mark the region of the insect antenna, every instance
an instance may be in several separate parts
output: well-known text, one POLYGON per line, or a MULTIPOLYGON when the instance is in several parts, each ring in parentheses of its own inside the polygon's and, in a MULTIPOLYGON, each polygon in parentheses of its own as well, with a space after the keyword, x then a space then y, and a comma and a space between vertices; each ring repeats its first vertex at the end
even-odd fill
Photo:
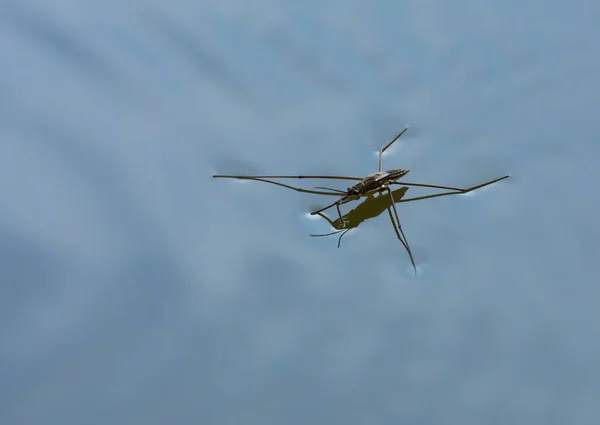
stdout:
POLYGON ((382 157, 383 153, 398 139, 403 135, 406 130, 407 132, 407 128, 406 128, 401 132, 385 146, 380 150, 379 155, 379 172, 383 172, 382 157))

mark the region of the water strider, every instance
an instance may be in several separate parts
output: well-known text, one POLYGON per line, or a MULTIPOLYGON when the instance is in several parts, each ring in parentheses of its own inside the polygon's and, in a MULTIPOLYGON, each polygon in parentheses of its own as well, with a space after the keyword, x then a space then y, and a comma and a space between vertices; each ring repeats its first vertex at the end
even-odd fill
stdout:
POLYGON ((352 217, 350 213, 343 217, 340 206, 344 204, 365 197, 369 198, 352 211, 359 210, 360 206, 364 204, 368 206, 363 208, 365 211, 372 208, 378 215, 386 209, 398 238, 407 252, 416 275, 417 271, 413 256, 407 239, 403 232, 396 206, 396 202, 407 202, 443 196, 458 194, 464 194, 495 183, 509 177, 508 175, 466 189, 440 185, 403 182, 399 180, 407 174, 410 170, 398 169, 383 171, 383 153, 407 131, 407 127, 383 147, 379 150, 379 170, 363 178, 347 176, 309 175, 257 175, 253 176, 231 175, 213 175, 214 178, 227 178, 260 181, 288 188, 299 192, 340 197, 336 201, 322 208, 311 212, 311 215, 318 215, 327 219, 337 231, 331 233, 311 236, 326 236, 342 232, 338 241, 338 248, 342 237, 349 229, 358 226, 360 214, 355 213, 352 217), (269 180, 270 179, 326 179, 349 180, 357 181, 357 183, 349 187, 345 191, 326 187, 318 186, 313 190, 304 189, 269 180), (448 192, 406 199, 401 199, 408 188, 401 188, 405 191, 397 190, 392 192, 390 185, 414 186, 447 190, 448 192), (333 222, 321 213, 335 205, 339 218, 333 222), (375 201, 383 198, 386 197, 386 202, 377 201, 378 207, 374 207, 375 201), (382 193, 387 192, 388 197, 382 193))

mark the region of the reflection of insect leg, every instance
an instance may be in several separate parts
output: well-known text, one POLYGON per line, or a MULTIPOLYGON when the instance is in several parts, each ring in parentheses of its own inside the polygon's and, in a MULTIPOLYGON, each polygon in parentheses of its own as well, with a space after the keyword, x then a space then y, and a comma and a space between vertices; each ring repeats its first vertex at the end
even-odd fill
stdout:
POLYGON ((323 234, 311 234, 308 236, 315 237, 320 237, 329 236, 340 233, 341 232, 345 232, 343 231, 349 230, 347 229, 345 230, 338 230, 331 232, 323 234))
MULTIPOLYGON (((338 243, 337 246, 339 249, 341 242, 341 238, 351 229, 349 228, 343 229, 343 228, 324 234, 310 234, 311 237, 315 237, 330 236, 335 234, 342 233, 341 234, 338 239, 338 243)), ((333 228, 337 228, 333 221, 328 217, 322 213, 320 212, 316 213, 316 215, 318 215, 326 220, 333 228)), ((344 226, 344 223, 342 223, 342 226, 344 226)))
POLYGON ((393 226, 398 238, 401 242, 405 248, 409 256, 416 275, 417 273, 416 267, 413 256, 406 237, 403 232, 401 224, 398 213, 396 208, 391 189, 387 185, 386 188, 390 196, 391 200, 391 207, 393 208, 396 220, 395 223, 393 218, 389 206, 388 209, 388 213, 393 226))
MULTIPOLYGON (((338 242, 337 247, 340 248, 341 240, 342 237, 350 230, 351 230, 349 227, 348 229, 342 230, 336 230, 336 231, 324 234, 310 234, 311 237, 319 237, 328 236, 336 234, 341 233, 341 234, 338 239, 338 242)), ((329 219, 325 216, 319 213, 319 215, 323 216, 324 217, 329 221, 329 219)))
POLYGON ((338 239, 337 247, 340 248, 341 240, 341 239, 350 229, 346 229, 344 230, 339 230, 325 234, 312 234, 309 236, 313 237, 317 237, 328 236, 336 234, 341 233, 341 234, 338 239))

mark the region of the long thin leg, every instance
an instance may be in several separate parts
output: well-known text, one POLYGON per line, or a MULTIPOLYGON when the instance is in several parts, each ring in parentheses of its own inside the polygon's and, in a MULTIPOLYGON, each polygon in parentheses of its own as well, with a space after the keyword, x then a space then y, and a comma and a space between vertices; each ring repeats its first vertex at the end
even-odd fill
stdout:
POLYGON ((417 183, 401 182, 398 181, 390 183, 392 184, 404 186, 412 186, 419 187, 434 188, 450 190, 458 191, 462 191, 465 189, 461 188, 440 185, 426 184, 421 184, 417 183))
POLYGON ((406 130, 407 132, 407 128, 406 128, 401 132, 385 146, 380 150, 379 155, 379 172, 383 171, 382 166, 382 156, 385 151, 386 150, 398 139, 403 135, 406 130))
POLYGON ((326 187, 320 186, 318 186, 314 188, 316 189, 320 189, 332 191, 339 193, 343 195, 344 195, 347 193, 346 191, 333 188, 326 187))
POLYGON ((393 216, 391 206, 386 209, 388 213, 391 222, 398 239, 402 244, 408 252, 408 248, 407 244, 402 237, 399 231, 393 216))
POLYGON ((462 191, 453 191, 440 193, 424 196, 402 199, 397 202, 409 202, 423 200, 427 199, 440 197, 454 195, 458 195, 466 193, 468 193, 468 190, 467 192, 460 190, 462 191))
POLYGON ((359 181, 363 179, 358 177, 344 176, 329 176, 307 175, 273 175, 269 176, 265 175, 258 175, 254 176, 250 175, 213 175, 212 178, 222 178, 245 179, 326 179, 349 180, 354 180, 359 181))
POLYGON ((413 256, 409 246, 408 241, 402 229, 401 223, 399 217, 395 204, 395 200, 394 200, 392 192, 388 185, 386 188, 390 196, 398 228, 400 232, 404 238, 405 242, 406 242, 405 247, 409 255, 413 268, 414 268, 415 276, 417 275, 417 271, 413 256))
POLYGON ((466 189, 462 188, 453 187, 438 185, 425 184, 402 182, 393 182, 392 184, 400 185, 405 186, 412 186, 432 188, 436 188, 450 190, 459 191, 462 193, 466 193, 497 182, 509 177, 511 176, 507 175, 500 178, 475 186, 466 189))
POLYGON ((305 189, 300 188, 282 183, 268 180, 260 178, 244 178, 240 180, 247 180, 263 182, 279 186, 293 190, 298 192, 305 193, 321 195, 335 196, 339 197, 340 195, 339 193, 335 192, 318 191, 305 189))
POLYGON ((410 198, 402 199, 397 202, 408 202, 422 200, 439 197, 452 195, 465 194, 480 188, 494 183, 510 176, 506 176, 480 185, 479 185, 466 189, 453 190, 453 191, 435 194, 410 198))

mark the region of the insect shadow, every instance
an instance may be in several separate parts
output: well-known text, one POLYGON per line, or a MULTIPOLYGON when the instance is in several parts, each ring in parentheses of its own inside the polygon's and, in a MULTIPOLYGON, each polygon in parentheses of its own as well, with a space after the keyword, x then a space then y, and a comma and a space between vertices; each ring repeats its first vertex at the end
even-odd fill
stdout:
POLYGON ((340 234, 337 245, 339 249, 342 237, 349 231, 357 227, 365 221, 377 217, 387 210, 390 215, 390 219, 400 240, 402 240, 395 225, 393 218, 389 209, 393 200, 397 203, 403 198, 409 187, 403 187, 392 191, 392 198, 382 194, 369 196, 357 206, 342 216, 342 219, 338 218, 332 220, 320 211, 315 214, 326 220, 336 230, 325 234, 311 234, 312 237, 320 237, 340 234))

